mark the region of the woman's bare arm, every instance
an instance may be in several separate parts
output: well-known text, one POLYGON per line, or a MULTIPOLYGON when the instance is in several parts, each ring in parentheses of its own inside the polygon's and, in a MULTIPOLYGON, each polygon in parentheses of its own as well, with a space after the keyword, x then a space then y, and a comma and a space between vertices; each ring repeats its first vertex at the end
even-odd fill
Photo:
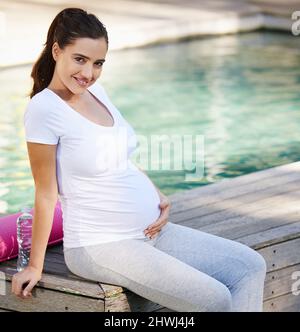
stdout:
POLYGON ((57 145, 51 145, 27 142, 27 147, 32 173, 34 179, 35 187, 34 216, 32 230, 32 242, 30 255, 29 266, 33 267, 42 273, 47 246, 52 227, 54 212, 58 197, 58 193, 56 171, 56 151, 57 145))

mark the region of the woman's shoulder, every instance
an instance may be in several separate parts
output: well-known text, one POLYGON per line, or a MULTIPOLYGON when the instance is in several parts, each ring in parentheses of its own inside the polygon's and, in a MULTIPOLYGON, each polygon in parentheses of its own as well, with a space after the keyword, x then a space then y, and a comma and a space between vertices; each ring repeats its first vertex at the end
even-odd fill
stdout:
POLYGON ((24 123, 26 141, 39 143, 50 144, 57 144, 58 142, 61 131, 60 124, 61 122, 55 107, 52 106, 51 98, 48 97, 43 90, 32 97, 29 101, 25 110, 23 117, 23 125, 24 123))
POLYGON ((43 123, 48 122, 53 122, 53 119, 60 120, 62 112, 59 112, 59 104, 58 106, 54 97, 44 89, 36 94, 30 99, 25 107, 25 110, 23 114, 24 121, 31 121, 43 123))
POLYGON ((47 113, 54 112, 57 107, 54 105, 56 105, 56 101, 51 94, 48 93, 47 89, 43 89, 43 90, 35 94, 28 102, 26 108, 26 112, 30 111, 34 112, 37 111, 41 113, 47 113))
POLYGON ((41 91, 37 93, 29 100, 28 105, 29 106, 41 106, 45 107, 51 103, 52 103, 51 99, 54 99, 47 93, 47 89, 46 88, 41 91))

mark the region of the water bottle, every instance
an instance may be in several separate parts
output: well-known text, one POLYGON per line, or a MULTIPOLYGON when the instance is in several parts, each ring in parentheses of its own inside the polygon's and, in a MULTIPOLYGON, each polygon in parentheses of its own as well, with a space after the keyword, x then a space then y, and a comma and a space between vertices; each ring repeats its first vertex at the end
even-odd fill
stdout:
POLYGON ((30 212, 31 208, 26 206, 21 209, 21 215, 17 219, 17 232, 18 252, 17 269, 20 273, 28 264, 30 256, 31 243, 32 235, 32 220, 33 218, 30 212))

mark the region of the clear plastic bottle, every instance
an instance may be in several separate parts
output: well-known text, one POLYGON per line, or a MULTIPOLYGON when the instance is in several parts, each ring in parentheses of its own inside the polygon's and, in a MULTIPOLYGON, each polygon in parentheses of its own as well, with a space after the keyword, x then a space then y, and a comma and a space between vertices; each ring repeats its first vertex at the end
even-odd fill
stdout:
POLYGON ((30 212, 31 208, 26 206, 21 209, 22 214, 17 218, 17 233, 18 251, 17 270, 22 271, 28 264, 30 256, 31 243, 32 237, 32 222, 33 218, 30 212))

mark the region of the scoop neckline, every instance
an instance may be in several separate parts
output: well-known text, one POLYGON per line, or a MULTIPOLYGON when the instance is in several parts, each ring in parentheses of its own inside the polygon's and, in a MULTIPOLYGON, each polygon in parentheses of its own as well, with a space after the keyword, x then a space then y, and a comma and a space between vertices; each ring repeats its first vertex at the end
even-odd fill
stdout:
POLYGON ((106 126, 98 124, 90 120, 71 107, 70 105, 57 94, 53 91, 47 87, 46 86, 45 90, 48 91, 53 94, 70 110, 74 113, 76 113, 79 117, 84 119, 87 122, 97 127, 102 128, 111 129, 116 127, 116 120, 115 115, 108 106, 108 105, 101 100, 100 99, 99 97, 92 92, 91 93, 90 87, 87 88, 88 92, 95 98, 97 102, 103 104, 111 116, 113 120, 113 125, 111 126, 106 126))

